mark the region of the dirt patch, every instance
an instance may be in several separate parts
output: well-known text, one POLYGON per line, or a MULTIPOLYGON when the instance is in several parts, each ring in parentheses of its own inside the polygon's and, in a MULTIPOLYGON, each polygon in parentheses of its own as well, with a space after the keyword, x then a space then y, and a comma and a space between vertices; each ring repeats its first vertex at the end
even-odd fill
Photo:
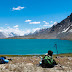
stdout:
POLYGON ((7 57, 7 59, 11 59, 10 58, 13 60, 8 62, 10 63, 6 64, 0 64, 0 72, 72 72, 72 57, 60 57, 57 59, 58 58, 54 58, 58 64, 59 65, 57 65, 52 68, 45 68, 39 67, 36 65, 40 63, 38 62, 42 60, 40 59, 42 58, 35 56, 31 57, 7 57))

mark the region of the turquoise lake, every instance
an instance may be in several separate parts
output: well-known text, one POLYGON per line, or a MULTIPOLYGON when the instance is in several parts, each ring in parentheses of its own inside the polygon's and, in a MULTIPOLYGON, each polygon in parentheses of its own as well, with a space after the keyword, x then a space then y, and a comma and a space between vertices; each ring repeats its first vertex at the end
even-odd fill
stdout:
POLYGON ((33 54, 31 55, 36 54, 44 54, 48 52, 48 50, 51 50, 55 53, 53 54, 57 54, 55 46, 56 43, 57 45, 58 52, 59 54, 64 53, 72 53, 72 41, 66 40, 52 39, 0 39, 0 54, 4 54, 5 56, 5 54, 16 55, 29 55, 33 54))

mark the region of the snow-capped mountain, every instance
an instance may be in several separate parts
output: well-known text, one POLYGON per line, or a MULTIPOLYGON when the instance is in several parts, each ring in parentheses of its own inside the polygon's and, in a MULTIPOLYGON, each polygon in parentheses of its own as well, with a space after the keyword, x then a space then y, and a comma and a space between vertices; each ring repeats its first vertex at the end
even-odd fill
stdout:
POLYGON ((11 37, 18 36, 18 35, 12 32, 11 33, 7 33, 7 34, 3 32, 0 32, 0 38, 6 38, 11 37))
POLYGON ((18 36, 18 35, 12 32, 7 35, 10 37, 18 36))
POLYGON ((8 37, 5 33, 1 32, 0 33, 0 38, 7 38, 8 37))
MULTIPOLYGON (((37 39, 67 39, 72 40, 72 12, 71 15, 67 17, 67 18, 63 20, 59 23, 54 24, 51 28, 39 29, 41 30, 36 31, 33 33, 31 33, 27 35, 23 36, 18 36, 20 35, 15 34, 12 32, 8 34, 9 37, 14 38, 19 38, 28 39, 32 38, 37 39)), ((0 33, 0 38, 3 38, 1 37, 5 38, 6 37, 2 34, 4 33, 0 33)))
POLYGON ((34 34, 30 34, 23 37, 21 38, 30 38, 43 39, 72 39, 72 12, 71 15, 67 17, 67 18, 63 20, 59 23, 58 22, 55 26, 54 24, 51 28, 42 29, 33 33, 34 34))

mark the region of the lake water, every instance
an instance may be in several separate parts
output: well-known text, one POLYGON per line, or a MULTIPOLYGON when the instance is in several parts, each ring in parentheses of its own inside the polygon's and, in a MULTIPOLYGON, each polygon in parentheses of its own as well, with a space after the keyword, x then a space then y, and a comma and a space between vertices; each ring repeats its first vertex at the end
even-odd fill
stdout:
POLYGON ((29 55, 33 54, 31 55, 36 54, 44 54, 48 52, 48 50, 51 50, 55 53, 53 54, 57 54, 55 46, 56 43, 57 45, 58 52, 59 54, 64 53, 72 53, 72 41, 66 40, 52 39, 0 39, 0 54, 4 54, 5 56, 5 54, 16 55, 26 55, 31 54, 29 55))

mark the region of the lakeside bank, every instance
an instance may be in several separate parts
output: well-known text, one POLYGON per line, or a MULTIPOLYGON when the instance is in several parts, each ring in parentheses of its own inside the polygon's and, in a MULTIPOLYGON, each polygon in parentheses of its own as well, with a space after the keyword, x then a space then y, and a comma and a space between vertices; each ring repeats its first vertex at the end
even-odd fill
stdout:
MULTIPOLYGON (((0 53, 0 58, 2 56, 13 57, 27 57, 38 56, 42 56, 43 57, 45 55, 1 55, 0 53)), ((70 57, 68 56, 72 57, 72 53, 65 53, 63 54, 58 54, 59 57, 60 56, 65 56, 70 57)), ((56 57, 58 55, 56 54, 54 54, 53 57, 56 57)))
POLYGON ((38 62, 41 61, 41 56, 45 56, 43 55, 0 55, 1 56, 6 56, 7 59, 12 59, 11 62, 10 60, 8 64, 0 64, 0 72, 72 72, 72 53, 70 54, 59 54, 59 56, 58 54, 59 58, 56 58, 57 55, 53 55, 53 57, 56 61, 58 64, 59 65, 57 65, 52 68, 43 68, 39 66, 36 66, 40 63, 38 62))

